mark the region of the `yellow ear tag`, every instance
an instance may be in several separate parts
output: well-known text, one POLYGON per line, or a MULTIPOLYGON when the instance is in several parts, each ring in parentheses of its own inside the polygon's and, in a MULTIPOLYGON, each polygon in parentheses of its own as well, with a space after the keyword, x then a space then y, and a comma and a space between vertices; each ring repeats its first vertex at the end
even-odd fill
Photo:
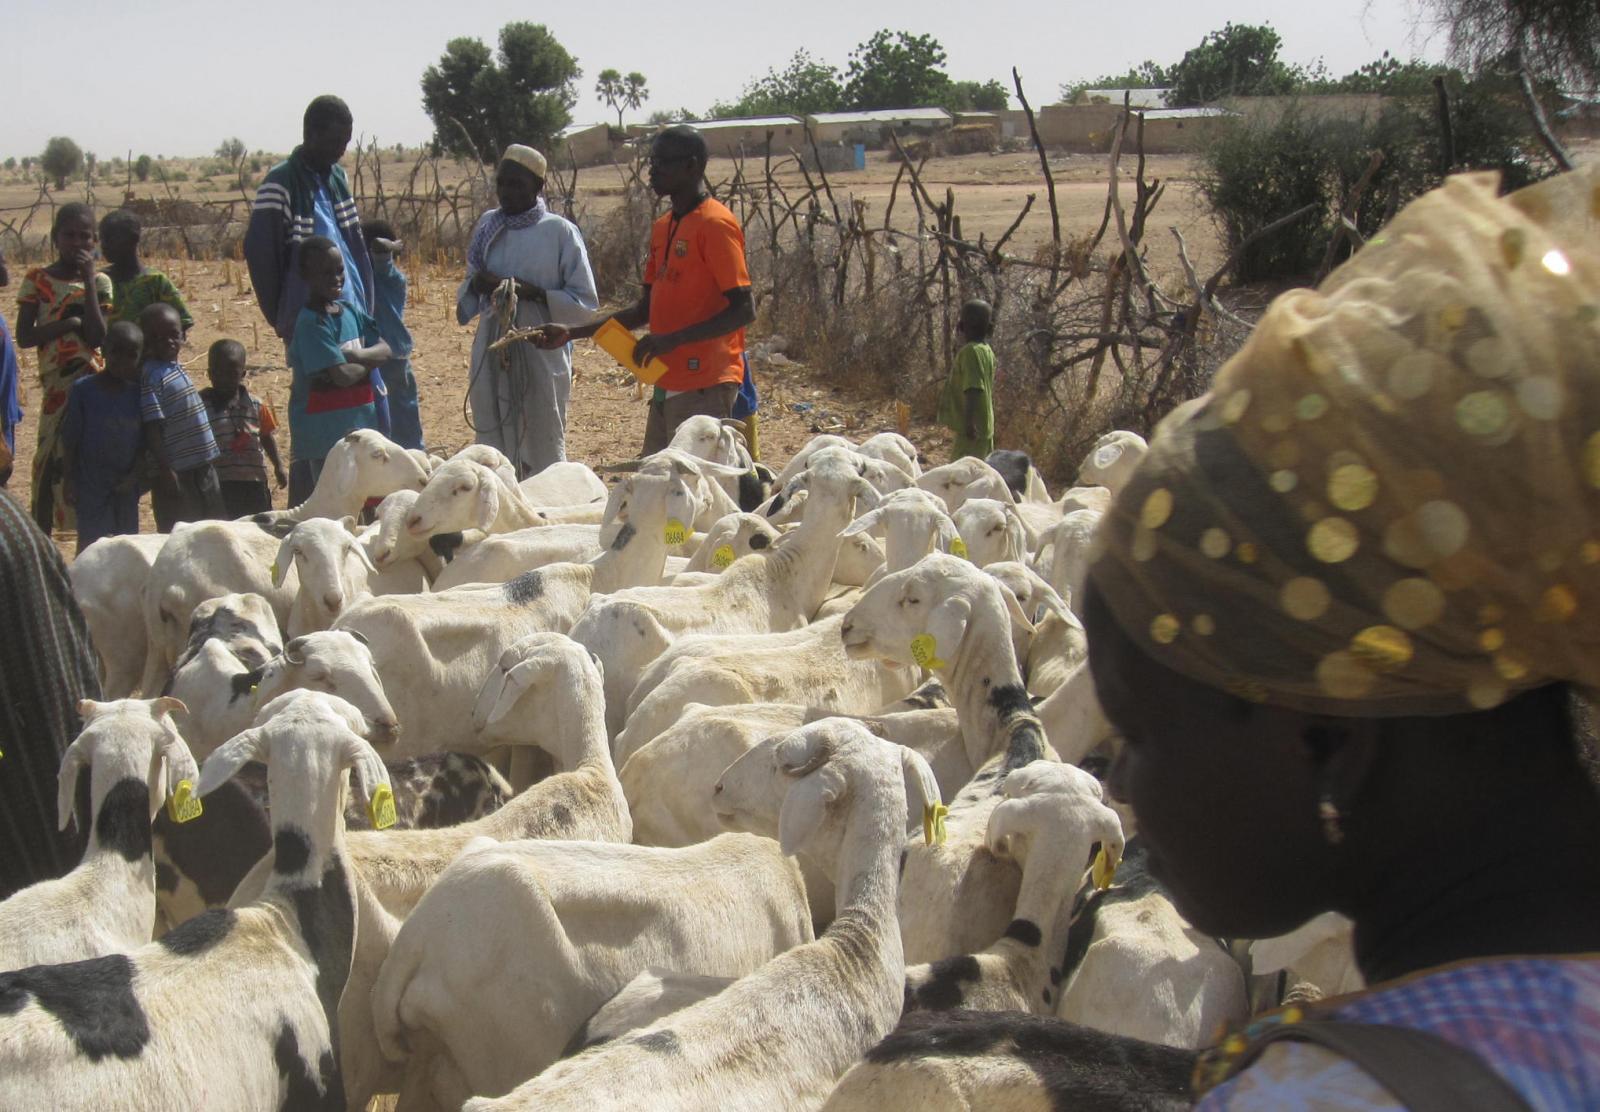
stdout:
POLYGON ((279 576, 279 565, 275 560, 270 566, 269 571, 271 581, 276 581, 279 576))
POLYGON ((1091 875, 1094 884, 1097 890, 1104 890, 1110 887, 1114 878, 1117 866, 1109 857, 1103 845, 1097 853, 1092 866, 1091 875))
POLYGON ((963 559, 969 559, 967 544, 961 538, 957 537, 952 540, 950 544, 950 554, 963 559))
POLYGON ((180 824, 186 823, 200 817, 203 813, 202 801, 193 795, 193 785, 191 781, 184 779, 178 781, 172 794, 167 802, 168 817, 175 823, 180 824))
POLYGON ((368 804, 368 814, 374 830, 383 830, 396 825, 397 817, 392 789, 387 784, 380 784, 373 793, 368 804))
POLYGON ((720 570, 729 567, 736 557, 735 552, 731 545, 723 544, 714 550, 712 561, 713 565, 720 570))
POLYGON ((924 805, 923 822, 925 845, 941 845, 946 842, 947 836, 945 820, 949 809, 942 803, 929 803, 924 805))
POLYGON ((931 634, 924 633, 913 638, 911 642, 911 655, 916 664, 924 668, 932 670, 946 667, 946 662, 937 656, 937 645, 935 637, 931 634))
POLYGON ((669 545, 676 545, 684 543, 689 538, 689 531, 683 522, 677 519, 669 519, 666 523, 664 529, 664 542, 669 545))

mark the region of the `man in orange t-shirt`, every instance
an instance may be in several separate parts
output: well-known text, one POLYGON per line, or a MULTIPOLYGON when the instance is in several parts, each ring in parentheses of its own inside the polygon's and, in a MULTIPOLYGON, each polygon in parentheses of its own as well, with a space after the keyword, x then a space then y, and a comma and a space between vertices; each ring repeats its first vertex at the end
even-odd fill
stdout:
POLYGON ((671 209, 654 222, 642 296, 637 304, 593 323, 569 329, 548 325, 539 346, 553 347, 591 335, 610 318, 630 329, 648 325, 649 331, 634 347, 634 361, 641 365, 651 358, 660 358, 669 368, 657 383, 646 426, 644 455, 665 448, 680 422, 696 414, 729 418, 744 375, 744 329, 755 317, 741 225, 731 211, 704 191, 707 150, 703 137, 688 125, 674 125, 659 132, 652 142, 648 173, 653 191, 671 200, 671 209))

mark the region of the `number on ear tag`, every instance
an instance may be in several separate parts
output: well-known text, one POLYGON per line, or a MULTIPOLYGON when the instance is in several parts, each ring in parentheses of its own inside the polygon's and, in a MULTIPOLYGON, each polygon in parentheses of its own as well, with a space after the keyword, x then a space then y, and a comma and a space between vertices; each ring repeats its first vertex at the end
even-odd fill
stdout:
POLYGON ((1109 888, 1113 882, 1117 866, 1111 859, 1102 845, 1095 858, 1092 867, 1091 874, 1093 882, 1097 890, 1104 890, 1109 888))
POLYGON ((203 806, 201 800, 193 795, 193 785, 191 781, 184 779, 178 781, 172 794, 166 803, 169 817, 174 823, 181 824, 194 820, 203 814, 203 806))
POLYGON ((950 554, 963 559, 970 559, 967 546, 963 539, 956 537, 950 542, 950 554))
POLYGON ((669 519, 666 523, 664 529, 664 542, 669 545, 678 545, 684 543, 689 538, 689 531, 683 522, 677 519, 669 519))
POLYGON ((943 803, 929 803, 924 805, 923 822, 925 845, 941 845, 946 842, 947 836, 945 820, 949 810, 943 803))
POLYGON ((397 821, 396 809, 391 788, 385 784, 380 784, 373 793, 368 804, 368 813, 373 830, 383 830, 395 825, 397 821))
POLYGON ((933 635, 925 633, 913 638, 911 644, 911 655, 916 664, 930 670, 946 668, 946 662, 938 657, 936 639, 933 635))
POLYGON ((725 569, 733 563, 736 557, 735 552, 731 545, 724 544, 717 547, 713 552, 712 563, 719 570, 725 569))

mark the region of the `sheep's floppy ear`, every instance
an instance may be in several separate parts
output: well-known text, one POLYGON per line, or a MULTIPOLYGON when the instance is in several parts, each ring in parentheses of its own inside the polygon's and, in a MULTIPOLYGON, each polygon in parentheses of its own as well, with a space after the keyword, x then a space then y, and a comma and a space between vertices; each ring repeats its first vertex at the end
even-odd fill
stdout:
POLYGON ((1055 612, 1070 625, 1082 626, 1079 620, 1071 611, 1069 599, 1065 598, 1032 569, 1027 569, 1028 578, 1033 587, 1034 596, 1040 600, 1035 609, 1034 619, 1036 623, 1048 612, 1055 612))
POLYGON ((342 497, 349 497, 355 494, 359 475, 358 461, 355 455, 360 441, 350 433, 329 452, 317 484, 327 483, 333 492, 342 497))
POLYGON ((271 569, 271 583, 274 588, 282 588, 288 571, 292 566, 293 535, 291 531, 281 542, 271 569))
POLYGON ((523 661, 505 673, 499 695, 482 728, 486 728, 497 723, 513 710, 523 695, 537 677, 540 665, 532 661, 523 661))
POLYGON ((619 510, 620 502, 625 495, 631 495, 634 489, 633 479, 631 477, 612 486, 609 491, 605 507, 602 514, 602 524, 609 524, 613 522, 619 510))
POLYGON ((1026 833, 1030 828, 1022 821, 1031 797, 1004 799, 991 813, 986 827, 985 846, 990 852, 998 855, 1016 858, 1016 848, 1013 838, 1020 833, 1026 833))
POLYGON ((1102 803, 1094 806, 1089 823, 1089 828, 1094 839, 1100 843, 1109 875, 1114 873, 1121 860, 1125 850, 1125 837, 1120 818, 1116 812, 1102 803))
POLYGON ((1007 519, 1006 529, 1008 541, 1009 558, 1021 560, 1031 551, 1038 537, 1027 525, 1018 512, 1014 503, 1004 502, 1007 519))
POLYGON ((942 515, 936 520, 937 532, 937 546, 939 551, 949 553, 954 542, 961 539, 959 532, 955 524, 948 515, 942 515))
POLYGON ((858 507, 863 507, 869 511, 876 508, 882 502, 882 497, 876 488, 864 478, 859 478, 851 483, 851 491, 857 500, 858 507))
POLYGON ((107 704, 91 699, 80 699, 76 705, 76 709, 80 717, 82 725, 86 725, 106 708, 107 704))
POLYGON ((65 830, 74 816, 76 793, 79 774, 90 767, 91 761, 87 746, 83 744, 83 738, 81 734, 68 747, 63 756, 58 773, 58 829, 65 830))
POLYGON ((843 529, 840 534, 841 537, 851 537, 863 532, 876 531, 880 525, 883 511, 882 507, 878 507, 858 517, 843 529))
POLYGON ((192 784, 200 779, 199 769, 192 754, 184 740, 174 729, 164 739, 161 746, 161 755, 165 762, 166 785, 167 794, 171 794, 181 780, 188 780, 192 784))
POLYGON ((371 745, 358 734, 347 729, 340 755, 341 766, 350 768, 362 803, 369 803, 380 786, 390 786, 390 777, 386 766, 371 745))
POLYGON ((820 826, 829 808, 842 794, 844 783, 833 770, 826 768, 829 752, 825 739, 795 734, 787 738, 774 749, 774 762, 779 771, 792 778, 781 804, 778 827, 781 853, 791 856, 801 851, 820 826))
POLYGON ((288 664, 297 666, 304 665, 305 661, 304 655, 305 637, 298 637, 291 640, 285 645, 281 655, 288 664))
POLYGON ((490 531, 499 512, 499 493, 493 472, 491 472, 487 474, 479 473, 478 478, 476 528, 486 533, 490 531))
MULTIPOLYGON (((378 570, 368 554, 359 537, 355 535, 352 528, 347 541, 347 546, 350 550, 371 574, 378 574, 378 570)), ((353 523, 354 519, 347 517, 345 521, 353 523)))
POLYGON ((266 756, 263 731, 257 726, 243 731, 212 752, 205 760, 200 770, 199 778, 194 794, 198 797, 204 797, 232 777, 245 764, 253 760, 265 760, 266 756))
POLYGON ((364 646, 370 648, 370 642, 366 636, 358 630, 351 628, 346 628, 339 631, 346 633, 364 646))
POLYGON ((809 491, 802 486, 795 490, 791 484, 791 492, 784 501, 778 502, 768 512, 768 521, 775 525, 781 525, 803 516, 803 508, 809 496, 809 491))
POLYGON ((968 600, 958 595, 946 599, 935 606, 928 616, 926 632, 935 638, 937 655, 947 661, 952 659, 962 640, 970 618, 971 606, 968 600))
POLYGON ((1018 597, 1004 584, 1000 584, 1001 593, 1006 603, 1006 607, 1013 624, 1023 632, 1032 633, 1036 628, 1032 619, 1024 610, 1018 597))
POLYGON ((926 809, 942 802, 939 787, 930 766, 920 754, 901 745, 900 751, 907 807, 907 834, 921 830, 926 809))

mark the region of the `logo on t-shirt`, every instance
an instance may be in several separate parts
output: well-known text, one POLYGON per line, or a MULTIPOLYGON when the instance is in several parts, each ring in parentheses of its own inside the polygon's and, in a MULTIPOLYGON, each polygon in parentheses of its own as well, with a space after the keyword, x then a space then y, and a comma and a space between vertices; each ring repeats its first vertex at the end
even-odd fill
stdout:
POLYGON ((688 252, 688 245, 686 240, 682 239, 675 240, 673 249, 676 256, 681 258, 686 256, 688 252))

